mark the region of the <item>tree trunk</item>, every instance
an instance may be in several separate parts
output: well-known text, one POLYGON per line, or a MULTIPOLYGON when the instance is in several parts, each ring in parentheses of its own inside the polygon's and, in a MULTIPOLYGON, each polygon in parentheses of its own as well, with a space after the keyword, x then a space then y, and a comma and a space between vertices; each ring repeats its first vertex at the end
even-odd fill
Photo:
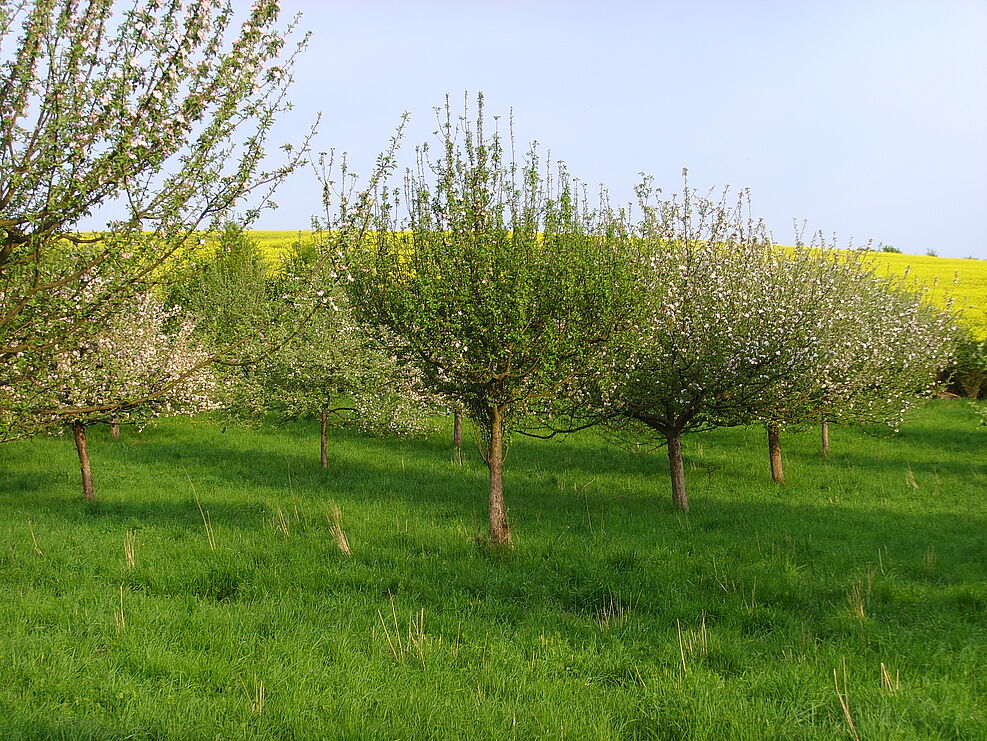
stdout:
POLYGON ((328 410, 323 409, 321 412, 320 425, 320 440, 321 466, 324 470, 328 468, 327 440, 328 420, 329 414, 328 410))
POLYGON ((685 479, 680 434, 669 435, 667 448, 670 470, 672 489, 672 497, 674 505, 683 512, 689 512, 689 503, 685 486, 685 479))
POLYGON ((454 409, 453 428, 453 444, 454 448, 453 455, 454 462, 460 465, 463 463, 461 446, 462 442, 462 414, 460 408, 454 409))
POLYGON ((777 483, 784 484, 784 477, 780 439, 780 432, 779 425, 775 423, 770 423, 767 426, 768 442, 772 479, 777 483))
POLYGON ((86 434, 86 427, 84 423, 80 422, 73 422, 72 427, 76 447, 79 459, 82 478, 83 492, 85 498, 91 502, 94 498, 94 490, 86 434))
POLYGON ((489 447, 486 455, 489 472, 489 544, 495 547, 513 548, 513 542, 507 517, 503 494, 503 464, 504 422, 502 410, 496 406, 490 409, 489 447))
POLYGON ((959 385, 965 395, 969 398, 975 400, 979 398, 981 389, 985 380, 978 372, 969 372, 971 373, 959 374, 959 385))
POLYGON ((830 452, 829 428, 829 424, 827 421, 823 421, 821 425, 821 432, 822 452, 825 457, 828 457, 830 452))
POLYGON ((120 426, 118 422, 114 422, 110 424, 110 429, 111 437, 115 440, 119 440, 120 436, 120 426))

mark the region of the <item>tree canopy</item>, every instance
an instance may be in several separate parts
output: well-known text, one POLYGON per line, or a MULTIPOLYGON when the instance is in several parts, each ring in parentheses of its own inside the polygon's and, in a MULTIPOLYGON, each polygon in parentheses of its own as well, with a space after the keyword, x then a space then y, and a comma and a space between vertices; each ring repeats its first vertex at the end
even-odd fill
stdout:
POLYGON ((386 182, 378 183, 361 207, 350 213, 351 222, 370 226, 340 231, 338 260, 356 312, 363 321, 394 333, 402 356, 419 368, 425 385, 461 407, 482 434, 481 452, 490 472, 489 509, 491 544, 510 545, 511 537, 503 495, 502 467, 509 434, 521 419, 575 388, 580 377, 597 372, 613 331, 625 320, 630 280, 626 235, 605 204, 591 210, 578 185, 564 169, 543 165, 533 145, 519 164, 499 133, 486 131, 481 97, 475 117, 454 122, 447 103, 445 119, 440 121, 438 158, 432 161, 427 144, 418 149, 418 166, 405 175, 403 204, 386 182))
POLYGON ((261 171, 264 146, 275 118, 289 107, 286 97, 293 61, 301 46, 285 46, 292 29, 279 29, 277 0, 259 0, 237 30, 231 5, 215 0, 186 4, 178 0, 154 0, 134 4, 114 19, 115 1, 3 0, 0 4, 0 216, 0 405, 5 419, 18 419, 20 432, 51 418, 50 387, 44 382, 57 357, 96 333, 116 312, 162 277, 161 267, 199 238, 195 230, 219 224, 253 190, 259 195, 250 214, 269 203, 270 192, 300 161, 307 145, 300 141, 277 169, 261 171), (79 232, 84 220, 111 217, 98 235, 79 232))

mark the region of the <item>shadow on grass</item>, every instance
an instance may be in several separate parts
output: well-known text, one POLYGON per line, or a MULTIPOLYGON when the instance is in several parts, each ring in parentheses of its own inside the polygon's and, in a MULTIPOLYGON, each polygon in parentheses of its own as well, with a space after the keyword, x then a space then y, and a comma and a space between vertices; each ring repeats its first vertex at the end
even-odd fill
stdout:
MULTIPOLYGON (((689 516, 674 512, 663 488, 616 498, 600 485, 575 493, 566 462, 574 454, 565 448, 517 447, 508 492, 518 550, 501 559, 474 548, 454 524, 483 521, 485 472, 478 466, 460 468, 436 456, 433 441, 368 441, 354 436, 351 441, 374 450, 359 460, 342 445, 337 470, 324 475, 305 453, 216 444, 214 451, 167 440, 114 447, 107 455, 120 465, 146 467, 148 455, 166 470, 182 455, 191 477, 220 481, 213 492, 198 482, 201 502, 214 523, 248 536, 269 525, 272 504, 287 495, 312 503, 331 494, 352 520, 374 508, 394 517, 354 531, 354 557, 331 557, 331 541, 299 534, 293 542, 269 536, 237 538, 237 550, 196 557, 168 567, 139 568, 127 576, 127 589, 165 600, 184 595, 237 609, 291 592, 319 604, 348 598, 371 616, 394 600, 401 615, 423 607, 441 630, 458 632, 460 621, 505 631, 572 632, 589 640, 607 630, 645 646, 654 638, 648 632, 707 622, 712 630, 726 629, 756 644, 760 636, 781 636, 766 653, 804 641, 839 644, 850 636, 880 643, 884 630, 904 631, 926 639, 987 629, 984 592, 987 516, 944 513, 903 513, 890 507, 863 509, 794 501, 782 490, 735 476, 696 496, 689 516), (244 491, 267 487, 271 500, 254 491, 234 502, 222 498, 237 485, 244 491), (216 460, 232 459, 235 465, 213 471, 216 460), (403 472, 393 470, 401 456, 408 458, 403 472), (284 472, 293 469, 291 490, 284 472)), ((201 532, 202 518, 189 489, 176 494, 83 503, 33 494, 18 508, 22 512, 37 508, 77 526, 93 529, 175 527, 201 532)), ((580 451, 583 477, 597 465, 610 472, 612 455, 580 451)), ((744 671, 744 653, 717 658, 718 671, 744 671)), ((163 489, 184 486, 184 476, 173 474, 160 482, 163 489)), ((641 470, 629 477, 632 487, 641 470)))
MULTIPOLYGON (((318 434, 308 423, 222 434, 215 425, 172 422, 117 443, 96 434, 92 450, 97 487, 106 482, 107 495, 90 504, 68 496, 67 474, 13 472, 6 476, 12 504, 20 511, 42 510, 74 523, 99 520, 139 527, 144 523, 162 521, 193 528, 203 527, 196 496, 214 522, 247 530, 265 526, 265 517, 281 502, 327 503, 329 499, 354 506, 411 508, 429 521, 473 521, 482 530, 486 504, 486 469, 474 461, 460 467, 451 463, 451 446, 444 430, 428 438, 400 440, 368 438, 346 429, 332 430, 331 469, 318 468, 318 434), (57 478, 60 493, 50 493, 57 478)), ((780 532, 793 539, 811 525, 814 540, 845 552, 870 553, 881 543, 925 544, 931 536, 967 541, 987 526, 984 517, 967 514, 903 514, 871 494, 853 501, 854 507, 806 503, 849 461, 869 470, 905 470, 898 460, 865 457, 863 452, 843 453, 828 460, 815 456, 805 439, 793 439, 789 455, 803 468, 787 489, 775 487, 747 448, 760 439, 759 430, 730 430, 713 446, 701 435, 691 437, 693 455, 687 455, 687 480, 694 508, 688 517, 676 513, 670 503, 663 450, 643 457, 602 445, 594 435, 577 436, 566 442, 516 440, 505 471, 506 496, 519 538, 548 526, 546 539, 580 535, 635 542, 686 542, 711 537, 732 548, 751 547, 751 540, 777 540, 780 532), (709 444, 705 457, 694 452, 709 444)), ((971 467, 961 464, 939 469, 931 462, 911 466, 913 470, 967 476, 971 467)), ((58 441, 64 467, 78 475, 71 441, 58 441)), ((964 449, 973 436, 962 428, 952 434, 964 449)))

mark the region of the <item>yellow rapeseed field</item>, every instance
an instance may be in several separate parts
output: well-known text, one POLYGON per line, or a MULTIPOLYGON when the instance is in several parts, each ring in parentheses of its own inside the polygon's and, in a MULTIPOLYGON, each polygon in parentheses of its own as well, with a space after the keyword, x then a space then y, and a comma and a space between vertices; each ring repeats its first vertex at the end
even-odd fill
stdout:
MULTIPOLYGON (((893 253, 873 252, 863 258, 872 261, 875 269, 880 274, 899 278, 903 285, 924 292, 931 303, 943 308, 951 308, 962 316, 961 321, 980 337, 987 339, 987 260, 946 258, 893 253)), ((281 252, 296 242, 311 243, 314 239, 311 231, 254 231, 247 232, 260 246, 273 262, 281 252)))
POLYGON ((987 339, 987 260, 949 258, 889 253, 874 253, 872 257, 875 268, 880 274, 902 278, 904 285, 924 291, 932 303, 941 307, 950 307, 961 315, 961 322, 983 339, 987 339))
POLYGON ((251 230, 246 233, 257 243, 268 259, 275 259, 285 250, 296 243, 311 244, 315 237, 311 231, 273 231, 251 230))

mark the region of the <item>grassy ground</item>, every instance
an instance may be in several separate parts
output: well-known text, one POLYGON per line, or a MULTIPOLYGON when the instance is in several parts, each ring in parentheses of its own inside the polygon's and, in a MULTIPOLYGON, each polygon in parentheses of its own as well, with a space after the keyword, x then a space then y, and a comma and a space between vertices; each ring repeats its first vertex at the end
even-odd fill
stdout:
POLYGON ((334 431, 331 471, 318 469, 318 429, 300 424, 278 430, 226 431, 207 421, 170 421, 115 443, 101 430, 91 434, 98 502, 81 502, 74 450, 68 437, 10 443, 1 448, 0 538, 0 738, 186 738, 955 739, 987 738, 987 500, 987 433, 961 402, 937 402, 894 438, 871 438, 856 430, 834 429, 832 458, 821 459, 812 430, 786 436, 788 486, 771 485, 759 430, 733 430, 690 438, 685 449, 693 512, 683 517, 670 509, 663 453, 636 457, 606 446, 590 434, 559 442, 516 440, 505 480, 518 549, 511 556, 492 556, 474 544, 484 527, 484 468, 474 460, 460 468, 451 464, 445 428, 425 440, 380 440, 334 431), (342 555, 331 532, 333 504, 339 507, 353 556, 342 555))

